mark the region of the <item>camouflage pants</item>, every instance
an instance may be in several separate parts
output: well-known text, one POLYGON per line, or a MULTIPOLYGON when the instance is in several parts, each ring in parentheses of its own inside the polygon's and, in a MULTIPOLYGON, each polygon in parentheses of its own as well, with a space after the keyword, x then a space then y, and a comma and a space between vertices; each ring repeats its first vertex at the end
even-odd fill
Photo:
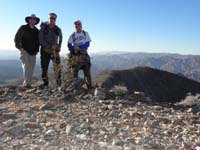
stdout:
POLYGON ((42 77, 44 84, 44 85, 48 85, 49 81, 48 80, 48 69, 50 61, 51 59, 54 65, 54 73, 56 77, 56 81, 59 86, 61 83, 61 72, 60 63, 60 59, 59 55, 55 56, 44 51, 42 47, 41 52, 41 63, 42 77), (55 66, 58 66, 58 68, 56 71, 55 66))
POLYGON ((89 61, 85 63, 78 62, 77 64, 72 66, 73 76, 75 78, 79 77, 78 76, 78 74, 79 70, 83 70, 84 75, 84 79, 87 87, 88 89, 92 88, 92 84, 91 71, 90 72, 91 68, 91 65, 89 56, 87 55, 89 61))

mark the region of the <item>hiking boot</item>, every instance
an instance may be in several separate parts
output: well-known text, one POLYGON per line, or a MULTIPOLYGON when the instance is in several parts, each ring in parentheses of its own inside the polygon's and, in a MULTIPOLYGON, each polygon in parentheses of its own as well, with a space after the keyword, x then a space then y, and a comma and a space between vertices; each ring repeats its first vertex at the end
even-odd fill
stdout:
POLYGON ((90 90, 88 89, 93 89, 92 85, 87 85, 87 89, 90 90))
POLYGON ((58 86, 61 86, 62 82, 61 83, 61 79, 57 79, 56 81, 58 86))
POLYGON ((48 88, 48 84, 44 84, 46 83, 42 84, 39 86, 39 89, 44 89, 48 88))
POLYGON ((23 86, 25 85, 19 86, 19 90, 24 91, 25 91, 32 88, 32 86, 28 84, 28 85, 23 86))
POLYGON ((33 87, 30 85, 26 85, 25 88, 27 89, 31 89, 33 87))

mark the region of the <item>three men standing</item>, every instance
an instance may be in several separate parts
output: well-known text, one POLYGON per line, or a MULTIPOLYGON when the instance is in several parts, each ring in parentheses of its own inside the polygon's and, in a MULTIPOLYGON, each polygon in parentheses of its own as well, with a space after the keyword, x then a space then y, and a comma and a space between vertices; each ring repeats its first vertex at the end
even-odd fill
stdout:
POLYGON ((20 51, 20 58, 22 66, 23 72, 23 84, 22 86, 27 88, 31 87, 31 82, 35 64, 36 60, 36 54, 38 53, 39 49, 39 43, 38 36, 39 30, 34 26, 38 24, 40 20, 36 15, 32 14, 32 15, 25 18, 25 20, 27 23, 26 25, 22 25, 18 30, 15 36, 15 40, 14 38, 16 49, 17 47, 20 51))
POLYGON ((56 77, 56 81, 58 85, 61 85, 61 73, 60 58, 59 53, 61 48, 62 40, 62 32, 61 30, 56 24, 57 15, 54 13, 49 13, 48 18, 48 22, 41 25, 41 29, 39 33, 39 39, 41 46, 41 64, 43 84, 44 86, 48 86, 49 83, 48 78, 48 67, 51 59, 53 61, 54 65, 54 73, 56 77))
MULTIPOLYGON (((40 49, 41 59, 41 63, 42 77, 43 83, 42 87, 48 87, 49 82, 48 77, 48 68, 51 59, 54 66, 54 72, 56 79, 57 85, 60 86, 61 84, 61 64, 59 53, 61 49, 62 41, 63 37, 62 36, 62 31, 56 24, 57 15, 54 13, 49 13, 48 18, 48 22, 42 23, 40 31, 34 26, 39 23, 40 19, 35 16, 34 14, 25 18, 27 24, 20 27, 15 36, 15 43, 16 47, 20 50, 20 57, 22 65, 23 71, 23 75, 24 79, 23 84, 24 87, 31 87, 31 80, 33 73, 34 68, 36 59, 36 55, 39 50, 39 45, 41 45, 41 51, 40 49)), ((70 51, 70 57, 76 58, 76 63, 72 66, 73 74, 74 78, 77 78, 79 70, 82 69, 84 73, 84 78, 88 89, 92 88, 92 83, 90 70, 91 66, 90 58, 87 52, 87 50, 90 45, 91 40, 89 35, 87 31, 82 30, 82 24, 80 20, 76 20, 74 23, 76 31, 69 37, 68 43, 68 47, 70 51)))

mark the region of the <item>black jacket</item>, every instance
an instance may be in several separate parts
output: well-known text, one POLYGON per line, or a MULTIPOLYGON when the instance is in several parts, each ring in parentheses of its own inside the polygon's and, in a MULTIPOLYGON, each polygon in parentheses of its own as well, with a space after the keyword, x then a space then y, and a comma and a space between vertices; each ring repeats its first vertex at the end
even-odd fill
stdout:
POLYGON ((39 50, 39 37, 38 39, 39 33, 39 31, 35 26, 34 29, 30 28, 28 24, 26 25, 22 25, 18 30, 15 36, 15 40, 14 38, 16 48, 20 49, 22 48, 26 51, 31 55, 36 55, 39 50))

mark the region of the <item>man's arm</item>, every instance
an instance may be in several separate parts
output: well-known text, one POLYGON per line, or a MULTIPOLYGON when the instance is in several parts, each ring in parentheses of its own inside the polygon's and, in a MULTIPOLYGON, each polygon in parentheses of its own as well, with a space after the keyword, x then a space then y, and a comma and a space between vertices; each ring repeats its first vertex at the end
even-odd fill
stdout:
POLYGON ((88 33, 88 32, 85 31, 85 37, 86 35, 85 43, 79 46, 79 48, 83 50, 87 50, 90 45, 91 39, 88 33))
POLYGON ((86 42, 85 44, 79 46, 80 49, 87 50, 90 45, 90 42, 86 42))
POLYGON ((72 54, 74 51, 73 43, 72 36, 71 34, 68 40, 68 44, 67 47, 68 45, 68 49, 72 54))
POLYGON ((16 48, 21 49, 22 47, 22 42, 21 44, 22 37, 24 26, 21 26, 18 30, 15 36, 14 40, 16 48))

